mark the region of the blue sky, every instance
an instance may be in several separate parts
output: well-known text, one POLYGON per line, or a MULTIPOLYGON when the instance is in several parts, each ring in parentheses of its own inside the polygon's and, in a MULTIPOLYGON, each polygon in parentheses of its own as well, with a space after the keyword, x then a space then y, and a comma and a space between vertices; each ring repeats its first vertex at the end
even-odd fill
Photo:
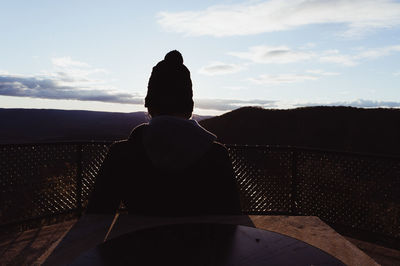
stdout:
POLYGON ((219 114, 246 105, 255 105, 267 108, 289 108, 312 105, 344 105, 360 107, 400 107, 400 1, 384 0, 366 1, 315 0, 271 1, 244 0, 239 1, 75 1, 1 1, 0 82, 0 108, 51 108, 129 112, 145 110, 143 104, 148 79, 152 68, 169 50, 177 49, 183 54, 186 66, 190 69, 194 86, 195 112, 201 114, 219 114))

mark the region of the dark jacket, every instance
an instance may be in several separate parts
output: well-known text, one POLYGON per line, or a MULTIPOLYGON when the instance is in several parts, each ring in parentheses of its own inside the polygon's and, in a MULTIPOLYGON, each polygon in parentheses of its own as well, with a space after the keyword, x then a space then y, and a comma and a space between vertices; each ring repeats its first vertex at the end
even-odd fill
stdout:
POLYGON ((111 146, 97 177, 94 190, 88 206, 87 213, 114 213, 122 200, 131 214, 175 216, 219 214, 240 214, 240 207, 236 183, 231 163, 226 148, 221 144, 215 141, 215 136, 203 129, 195 122, 190 122, 172 118, 153 119, 149 124, 143 124, 134 129, 128 140, 117 142, 111 146))

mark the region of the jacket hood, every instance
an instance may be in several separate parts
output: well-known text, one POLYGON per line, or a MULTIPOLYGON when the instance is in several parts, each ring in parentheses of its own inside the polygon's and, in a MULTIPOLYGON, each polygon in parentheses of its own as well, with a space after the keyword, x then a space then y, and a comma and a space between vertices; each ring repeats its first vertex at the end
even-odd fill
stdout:
POLYGON ((205 129, 198 124, 197 121, 190 119, 191 120, 176 117, 163 115, 152 118, 149 123, 144 129, 142 137, 144 148, 148 157, 156 167, 174 170, 186 168, 202 157, 210 148, 212 144, 216 139, 216 136, 205 129))

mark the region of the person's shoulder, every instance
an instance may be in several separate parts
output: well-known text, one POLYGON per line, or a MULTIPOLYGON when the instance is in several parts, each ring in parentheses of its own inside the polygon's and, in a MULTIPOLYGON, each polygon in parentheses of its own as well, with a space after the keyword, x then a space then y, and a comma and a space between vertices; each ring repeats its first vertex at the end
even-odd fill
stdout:
POLYGON ((148 124, 140 124, 133 129, 128 139, 116 141, 111 144, 109 148, 109 152, 108 153, 114 157, 118 157, 126 155, 126 153, 130 153, 133 149, 131 148, 137 147, 137 144, 141 142, 142 132, 147 125, 148 124))
POLYGON ((126 140, 119 140, 112 143, 110 147, 110 150, 116 150, 120 149, 124 147, 128 144, 128 140, 124 139, 126 140))
POLYGON ((228 151, 225 145, 219 142, 215 141, 212 144, 210 151, 213 154, 217 156, 226 156, 228 153, 228 151))
POLYGON ((119 158, 119 157, 124 155, 127 152, 129 144, 128 140, 118 140, 120 141, 116 141, 110 145, 108 152, 109 156, 113 157, 114 158, 119 158))
POLYGON ((132 130, 128 139, 116 141, 112 143, 109 149, 110 152, 117 153, 124 152, 137 142, 137 141, 141 139, 143 130, 148 125, 146 124, 141 124, 137 126, 132 130))
POLYGON ((226 145, 217 141, 213 141, 212 146, 213 148, 221 150, 227 150, 226 146, 224 146, 226 145))
POLYGON ((134 141, 138 139, 139 137, 141 140, 143 133, 143 132, 148 125, 147 123, 143 123, 137 126, 132 130, 128 139, 128 141, 134 141))

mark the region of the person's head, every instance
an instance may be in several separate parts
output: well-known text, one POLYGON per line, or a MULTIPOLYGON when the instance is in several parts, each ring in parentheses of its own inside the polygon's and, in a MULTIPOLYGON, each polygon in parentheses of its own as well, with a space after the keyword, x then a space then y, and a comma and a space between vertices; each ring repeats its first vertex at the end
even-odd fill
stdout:
POLYGON ((180 52, 173 50, 166 54, 165 58, 156 65, 153 68, 148 84, 148 89, 145 101, 145 105, 148 109, 149 114, 153 117, 159 115, 170 115, 181 116, 186 118, 190 118, 192 114, 194 104, 193 100, 192 83, 190 76, 190 72, 187 67, 183 64, 183 58, 180 52))

